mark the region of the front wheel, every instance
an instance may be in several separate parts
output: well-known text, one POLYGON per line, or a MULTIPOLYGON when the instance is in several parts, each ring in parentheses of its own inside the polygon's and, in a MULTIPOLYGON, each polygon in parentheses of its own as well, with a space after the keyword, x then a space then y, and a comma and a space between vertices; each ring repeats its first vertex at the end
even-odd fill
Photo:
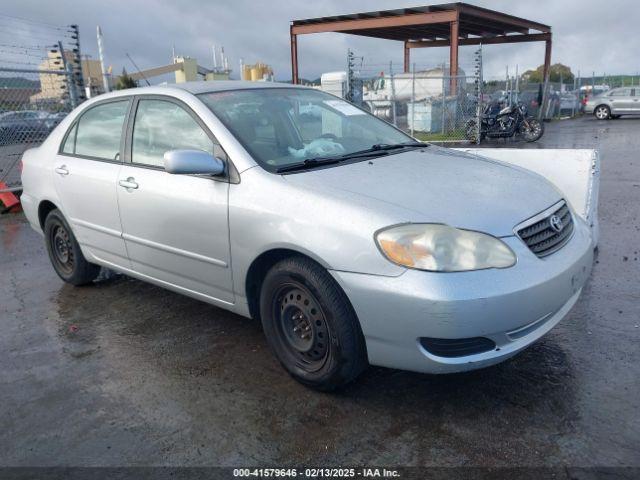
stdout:
POLYGON ((536 119, 532 118, 528 118, 523 125, 522 135, 526 142, 533 142, 539 140, 542 136, 544 132, 544 128, 543 124, 536 119))
POLYGON ((46 217, 44 226, 45 240, 48 253, 54 269, 60 278, 66 282, 77 286, 87 284, 93 281, 98 275, 100 271, 100 267, 87 261, 83 255, 74 235, 64 217, 59 210, 54 209, 46 217))
POLYGON ((364 338, 354 311, 344 293, 326 270, 316 263, 303 257, 291 257, 276 264, 267 274, 262 285, 260 297, 260 313, 264 331, 270 347, 282 365, 296 380, 315 389, 329 391, 345 385, 356 378, 367 366, 364 338))

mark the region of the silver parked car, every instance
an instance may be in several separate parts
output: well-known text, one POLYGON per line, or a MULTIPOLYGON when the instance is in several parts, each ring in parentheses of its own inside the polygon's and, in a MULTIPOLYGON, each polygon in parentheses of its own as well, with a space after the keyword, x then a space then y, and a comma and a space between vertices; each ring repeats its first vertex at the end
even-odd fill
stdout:
POLYGON ((61 279, 78 286, 95 280, 101 265, 261 321, 268 343, 286 370, 302 383, 321 389, 332 389, 352 380, 369 364, 430 373, 460 372, 495 364, 514 355, 553 328, 574 305, 591 270, 593 250, 590 229, 552 185, 536 174, 492 160, 420 143, 394 127, 343 100, 317 90, 280 84, 232 82, 203 82, 125 90, 91 99, 66 117, 41 146, 24 153, 22 205, 31 225, 44 236, 52 264, 61 279))
POLYGON ((640 114, 640 88, 626 87, 613 89, 601 94, 588 98, 585 107, 585 113, 593 113, 596 118, 600 120, 604 120, 612 118, 618 118, 622 115, 629 114, 640 114))

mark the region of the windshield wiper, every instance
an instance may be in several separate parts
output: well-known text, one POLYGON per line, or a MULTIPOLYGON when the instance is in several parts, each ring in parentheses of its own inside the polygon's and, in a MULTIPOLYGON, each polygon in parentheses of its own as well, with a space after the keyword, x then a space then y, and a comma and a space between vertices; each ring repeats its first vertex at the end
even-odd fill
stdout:
POLYGON ((377 144, 373 145, 369 148, 338 156, 330 157, 309 158, 304 161, 282 166, 276 169, 276 173, 280 173, 303 170, 320 166, 338 163, 347 160, 358 158, 388 155, 388 151, 406 148, 422 148, 430 145, 419 142, 406 142, 408 143, 390 144, 377 144))
POLYGON ((302 170, 318 166, 338 163, 341 161, 341 157, 328 157, 326 158, 315 158, 305 159, 304 161, 282 166, 276 169, 276 173, 281 173, 302 170))
POLYGON ((391 150, 403 148, 422 148, 427 147, 430 145, 425 143, 419 142, 405 142, 407 143, 389 144, 377 144, 372 146, 370 150, 378 151, 382 150, 386 151, 391 150))

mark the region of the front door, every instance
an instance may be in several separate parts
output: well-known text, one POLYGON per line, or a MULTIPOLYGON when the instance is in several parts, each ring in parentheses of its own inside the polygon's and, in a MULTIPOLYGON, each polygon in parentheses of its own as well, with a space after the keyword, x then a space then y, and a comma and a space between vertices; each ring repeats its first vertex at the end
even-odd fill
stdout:
POLYGON ((131 102, 130 99, 119 99, 98 104, 86 110, 74 123, 67 134, 61 151, 56 156, 54 163, 54 183, 61 202, 61 208, 79 243, 85 252, 102 261, 117 266, 128 268, 129 262, 124 243, 118 209, 116 184, 121 167, 121 152, 123 144, 125 118, 131 102))
POLYGON ((628 113, 640 114, 640 88, 632 88, 631 91, 631 103, 630 112, 628 113))
POLYGON ((179 149, 195 149, 220 154, 219 147, 212 136, 191 110, 185 105, 168 97, 141 97, 137 103, 130 140, 130 155, 119 174, 117 190, 124 239, 133 269, 139 273, 179 288, 187 293, 195 293, 227 303, 233 302, 228 223, 228 185, 227 179, 201 175, 176 175, 165 172, 163 164, 164 152, 179 149))
POLYGON ((611 109, 613 114, 617 114, 628 113, 632 112, 634 107, 633 103, 632 90, 631 88, 617 88, 619 89, 612 90, 609 95, 611 103, 611 109))

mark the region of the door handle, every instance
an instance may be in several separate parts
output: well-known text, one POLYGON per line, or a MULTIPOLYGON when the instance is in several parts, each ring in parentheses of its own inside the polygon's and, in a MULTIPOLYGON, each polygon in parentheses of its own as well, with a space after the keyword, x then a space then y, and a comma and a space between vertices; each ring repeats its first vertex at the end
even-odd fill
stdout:
POLYGON ((55 168, 55 172, 59 174, 60 175, 65 176, 69 174, 69 172, 67 169, 66 165, 62 165, 59 167, 55 168))
POLYGON ((128 190, 133 189, 137 189, 139 185, 136 183, 134 177, 129 177, 125 180, 121 180, 119 181, 119 185, 127 189, 128 190))

